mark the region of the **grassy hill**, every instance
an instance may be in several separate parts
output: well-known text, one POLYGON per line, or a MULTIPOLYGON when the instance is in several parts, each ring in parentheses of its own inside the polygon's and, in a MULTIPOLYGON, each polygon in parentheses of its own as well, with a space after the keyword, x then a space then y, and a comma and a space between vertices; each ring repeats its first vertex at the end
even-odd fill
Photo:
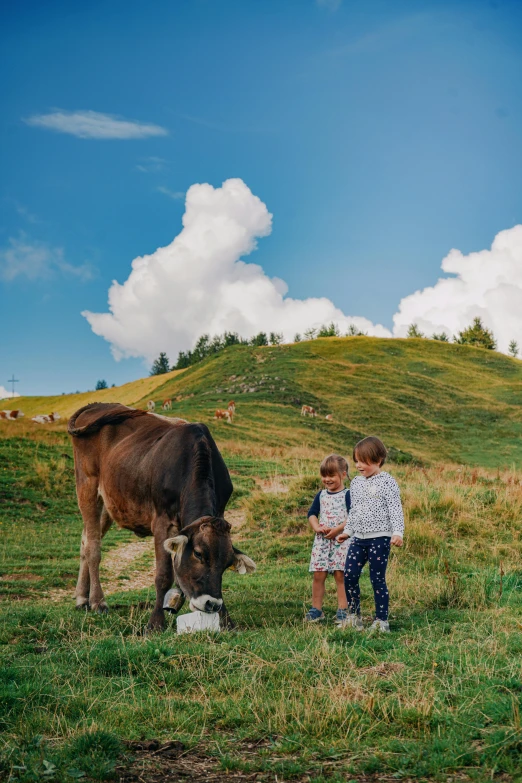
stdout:
POLYGON ((283 449, 297 450, 303 445, 324 451, 335 449, 350 453, 355 440, 368 434, 379 435, 390 449, 395 461, 409 461, 413 457, 424 462, 440 460, 494 467, 522 463, 522 362, 493 351, 420 339, 349 338, 325 338, 296 344, 255 348, 239 345, 186 370, 145 378, 111 390, 53 397, 23 397, 16 401, 26 416, 53 410, 67 417, 87 402, 112 400, 144 408, 150 398, 160 405, 165 398, 173 398, 172 415, 208 423, 219 430, 219 439, 235 444, 266 446, 276 443, 283 449), (213 421, 214 409, 225 406, 232 397, 238 406, 232 434, 227 423, 213 421), (319 414, 315 420, 301 418, 300 409, 304 403, 313 405, 319 414), (334 423, 325 421, 325 414, 333 414, 334 423))
MULTIPOLYGON (((395 461, 406 461, 409 454, 424 461, 444 460, 487 466, 502 466, 522 463, 522 362, 492 351, 419 339, 352 338, 326 338, 297 344, 257 348, 238 346, 168 379, 149 396, 157 402, 169 396, 173 399, 173 414, 211 423, 215 408, 225 406, 232 397, 237 405, 233 436, 226 434, 227 423, 219 423, 220 437, 238 442, 268 445, 276 442, 285 447, 314 446, 323 450, 337 449, 350 453, 355 439, 370 434, 379 435, 392 450, 395 461), (299 415, 302 403, 313 405, 319 414, 316 420, 304 419, 299 415), (325 414, 333 414, 334 424, 325 421, 325 414)), ((145 395, 137 404, 144 407, 149 397, 145 395)))
MULTIPOLYGON (((103 542, 102 578, 111 611, 108 616, 75 612, 72 597, 77 573, 82 522, 76 504, 71 446, 64 424, 37 426, 26 419, 0 423, 0 780, 24 783, 46 779, 66 783, 74 779, 136 781, 188 779, 197 783, 237 780, 328 783, 403 780, 517 783, 521 780, 522 634, 522 480, 519 442, 522 363, 496 353, 420 340, 381 340, 370 338, 329 338, 295 345, 260 348, 238 347, 185 371, 89 395, 21 400, 26 414, 54 409, 68 415, 87 401, 112 399, 143 407, 148 400, 175 399, 173 414, 209 423, 230 470, 235 488, 226 516, 234 525, 233 538, 256 562, 259 570, 249 578, 226 572, 223 596, 240 629, 234 634, 176 636, 173 619, 164 635, 142 635, 153 601, 150 542, 142 541, 132 557, 126 549, 136 538, 112 527, 103 542), (389 572, 392 634, 384 638, 335 629, 331 621, 335 609, 332 580, 328 579, 325 627, 308 627, 301 621, 310 601, 308 504, 319 487, 318 461, 331 448, 350 454, 355 438, 371 432, 380 435, 392 449, 391 472, 400 484, 406 519, 405 547, 392 553, 389 572), (233 398, 238 405, 234 425, 213 421, 214 410, 233 398), (321 416, 313 420, 300 417, 301 403, 312 403, 321 416)), ((372 605, 368 574, 361 581, 364 621, 369 624, 372 605)))
POLYGON ((13 400, 7 399, 0 401, 0 407, 7 409, 18 408, 23 411, 25 416, 33 416, 39 414, 59 413, 63 417, 69 417, 82 406, 95 401, 104 402, 116 400, 128 406, 133 406, 146 396, 155 395, 156 389, 168 380, 175 377, 183 371, 173 371, 164 375, 147 377, 133 381, 118 387, 95 391, 82 392, 74 394, 47 396, 22 396, 13 400))

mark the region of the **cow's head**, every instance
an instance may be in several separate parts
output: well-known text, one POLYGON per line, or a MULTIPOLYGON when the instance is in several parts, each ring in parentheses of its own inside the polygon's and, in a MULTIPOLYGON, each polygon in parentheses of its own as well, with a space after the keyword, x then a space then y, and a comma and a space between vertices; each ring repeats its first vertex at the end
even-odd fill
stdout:
POLYGON ((176 581, 190 601, 190 609, 212 613, 218 611, 223 604, 222 593, 222 577, 225 570, 231 568, 241 574, 251 573, 256 570, 256 565, 252 560, 233 546, 230 534, 230 525, 223 518, 213 517, 202 517, 181 530, 177 536, 166 540, 164 544, 165 549, 171 554, 176 581))

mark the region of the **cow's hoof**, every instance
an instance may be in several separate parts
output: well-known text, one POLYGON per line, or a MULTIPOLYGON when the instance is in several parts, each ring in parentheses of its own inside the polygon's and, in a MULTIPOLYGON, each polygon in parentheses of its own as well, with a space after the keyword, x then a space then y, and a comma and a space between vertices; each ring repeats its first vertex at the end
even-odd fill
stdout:
POLYGON ((77 602, 75 608, 79 611, 89 611, 91 607, 88 601, 89 600, 86 600, 81 602, 77 602))
POLYGON ((109 610, 109 608, 106 603, 101 603, 97 606, 92 607, 94 611, 98 614, 108 614, 109 610))

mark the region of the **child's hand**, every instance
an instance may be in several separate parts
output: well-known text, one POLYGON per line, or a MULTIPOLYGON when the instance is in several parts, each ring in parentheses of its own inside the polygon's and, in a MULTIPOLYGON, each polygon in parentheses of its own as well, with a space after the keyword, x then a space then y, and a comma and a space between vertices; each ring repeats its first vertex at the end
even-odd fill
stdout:
POLYGON ((393 535, 391 539, 391 544, 398 547, 402 547, 403 545, 403 539, 401 536, 397 535, 393 535))
POLYGON ((326 539, 329 540, 336 538, 337 534, 336 529, 334 528, 329 528, 325 534, 324 534, 326 539))
POLYGON ((344 533, 339 534, 336 539, 340 544, 349 538, 349 536, 348 534, 343 532, 344 533))

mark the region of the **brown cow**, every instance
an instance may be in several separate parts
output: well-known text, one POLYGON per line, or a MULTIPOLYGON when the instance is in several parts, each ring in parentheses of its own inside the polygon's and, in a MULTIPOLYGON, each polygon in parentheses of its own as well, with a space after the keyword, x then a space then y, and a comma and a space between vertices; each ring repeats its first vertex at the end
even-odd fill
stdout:
POLYGON ((24 416, 23 412, 20 410, 5 410, 0 412, 0 419, 9 420, 15 420, 24 416))
MULTIPOLYGON (((82 408, 69 420, 68 431, 73 438, 77 495, 84 523, 81 547, 80 569, 76 591, 77 608, 90 608, 102 612, 108 611, 99 577, 102 538, 114 520, 119 527, 133 530, 139 537, 154 536, 156 560, 156 603, 149 622, 149 629, 163 629, 165 597, 175 580, 190 603, 191 609, 209 612, 219 611, 224 625, 231 622, 222 599, 222 576, 225 569, 234 568, 240 573, 253 572, 256 564, 232 545, 230 526, 222 516, 233 489, 227 468, 207 427, 202 424, 181 423, 114 403, 93 403, 82 408)), ((181 608, 183 598, 175 608, 181 608)))
POLYGON ((232 413, 232 415, 234 415, 236 410, 236 405, 234 401, 230 401, 228 404, 228 411, 232 413))
POLYGON ((301 415, 304 416, 308 415, 314 417, 317 415, 315 409, 311 406, 307 405, 303 405, 301 411, 301 415))
POLYGON ((52 413, 50 414, 40 414, 32 417, 31 421, 42 424, 45 423, 52 423, 56 421, 60 420, 61 416, 57 413, 52 413))
POLYGON ((325 417, 326 420, 329 421, 333 421, 333 415, 331 414, 327 414, 325 417))
POLYGON ((216 409, 214 417, 217 421, 218 420, 222 419, 231 424, 233 420, 233 412, 229 410, 224 410, 216 409))
POLYGON ((172 400, 170 399, 168 399, 164 401, 162 407, 163 410, 171 410, 172 406, 172 400))

